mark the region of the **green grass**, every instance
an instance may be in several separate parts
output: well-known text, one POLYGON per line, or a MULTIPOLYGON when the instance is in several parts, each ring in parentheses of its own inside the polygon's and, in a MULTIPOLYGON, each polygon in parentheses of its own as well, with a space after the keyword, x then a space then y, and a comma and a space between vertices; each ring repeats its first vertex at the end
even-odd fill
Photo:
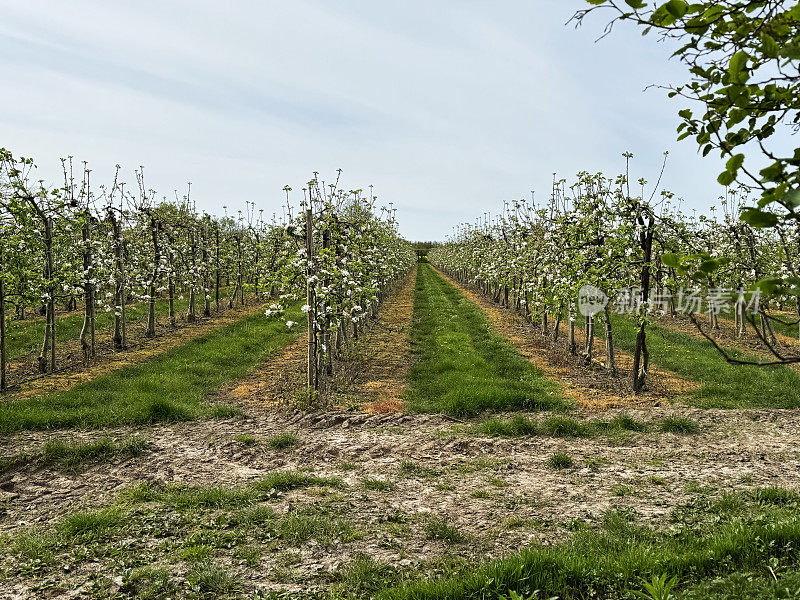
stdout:
POLYGON ((396 487, 394 483, 390 481, 382 479, 366 478, 362 481, 362 485, 365 490, 369 490, 385 492, 389 492, 393 491, 396 487))
POLYGON ((432 516, 425 522, 424 530, 427 538, 431 540, 441 540, 453 544, 465 541, 466 537, 458 528, 451 524, 444 517, 432 516))
POLYGON ((765 495, 783 499, 778 505, 756 501, 759 493, 742 493, 731 499, 712 500, 705 498, 683 507, 681 526, 676 530, 655 530, 637 524, 621 513, 609 512, 601 528, 579 528, 568 541, 555 545, 534 545, 514 555, 434 579, 425 579, 379 592, 376 597, 382 600, 482 600, 517 594, 526 599, 539 591, 539 598, 557 597, 561 600, 596 598, 621 599, 634 597, 632 591, 644 591, 644 582, 663 576, 677 577, 676 600, 708 598, 723 600, 746 598, 795 598, 794 591, 800 588, 800 519, 796 495, 790 492, 782 494, 772 491, 765 495), (776 582, 766 566, 770 566, 780 581, 776 582), (790 595, 782 595, 787 587, 790 595))
POLYGON ((83 442, 76 440, 70 440, 52 439, 47 442, 42 453, 42 459, 45 464, 54 464, 65 470, 76 471, 88 463, 99 461, 107 461, 117 457, 129 458, 141 455, 147 447, 147 443, 144 439, 137 436, 133 436, 127 439, 117 442, 108 437, 104 437, 94 442, 83 442))
POLYGON ((358 532, 348 520, 337 518, 322 514, 315 514, 293 513, 281 521, 277 528, 278 537, 294 545, 313 539, 319 543, 326 545, 337 539, 351 541, 359 536, 358 532))
POLYGON ((51 439, 44 445, 40 451, 32 453, 22 453, 0 459, 0 473, 13 470, 33 461, 42 466, 53 467, 66 472, 76 473, 89 464, 97 462, 106 462, 119 458, 125 459, 139 456, 146 450, 148 443, 141 437, 134 435, 127 438, 116 441, 107 436, 91 442, 84 442, 73 439, 51 439))
POLYGON ((399 465, 399 475, 406 478, 432 479, 440 476, 442 471, 405 459, 399 465))
POLYGON ((515 351, 506 340, 491 331, 483 312, 459 291, 434 272, 428 264, 419 264, 416 283, 411 338, 412 350, 418 359, 411 371, 407 399, 411 410, 417 412, 441 412, 457 416, 469 416, 488 410, 495 411, 512 409, 544 410, 565 408, 568 404, 558 396, 556 384, 543 377, 541 372, 515 351))
MULTIPOLYGON (((730 365, 709 342, 656 325, 649 325, 647 339, 652 362, 685 378, 702 384, 699 389, 686 393, 685 399, 701 408, 754 408, 761 407, 784 408, 800 408, 800 374, 785 366, 761 367, 730 365)), ((623 316, 613 316, 615 344, 622 350, 632 353, 635 349, 636 325, 632 320, 623 316)), ((745 360, 759 360, 754 356, 731 349, 731 357, 745 360)), ((597 332, 602 335, 602 327, 597 332)))
MULTIPOLYGON (((7 352, 8 360, 15 360, 23 356, 39 352, 45 329, 45 318, 37 317, 23 320, 9 319, 7 323, 7 352)), ((84 317, 82 308, 71 314, 56 315, 56 344, 59 345, 71 340, 80 338, 84 317)), ((144 302, 126 305, 126 322, 129 327, 146 321, 149 311, 149 303, 144 302)), ((114 311, 98 310, 95 316, 95 327, 98 332, 112 329, 114 321, 114 311)), ((187 293, 182 300, 175 296, 174 307, 177 319, 188 310, 189 297, 187 293)), ((168 316, 168 299, 156 299, 156 319, 168 316)), ((197 310, 198 314, 202 314, 202 304, 198 299, 197 310)), ((27 315, 33 314, 29 309, 27 315)))
POLYGON ((598 435, 615 433, 625 431, 643 432, 648 430, 648 425, 638 421, 625 414, 621 414, 608 421, 601 421, 597 420, 583 421, 569 417, 557 415, 551 416, 545 419, 540 423, 523 415, 516 415, 508 419, 492 418, 477 423, 467 428, 470 432, 493 437, 516 437, 540 435, 565 438, 576 437, 594 437, 598 435))
POLYGON ((203 598, 217 598, 237 591, 241 585, 239 579, 219 566, 207 561, 199 563, 187 574, 186 578, 193 591, 203 598))
POLYGON ((507 420, 496 418, 488 419, 473 426, 471 430, 477 433, 493 437, 518 437, 532 435, 537 435, 540 431, 538 423, 522 415, 517 415, 507 420))
POLYGON ((123 517, 119 510, 111 509, 105 509, 94 512, 80 512, 70 515, 61 521, 57 529, 63 535, 76 541, 85 542, 109 535, 123 524, 123 517))
POLYGON ((296 434, 287 432, 287 433, 280 434, 273 436, 269 439, 269 445, 276 450, 282 450, 287 449, 296 445, 298 441, 298 438, 296 434))
POLYGON ((574 460, 569 455, 564 452, 556 452, 548 458, 547 463, 548 466, 554 469, 565 469, 570 468, 574 466, 574 460))
POLYGON ((251 446, 256 445, 260 442, 258 438, 250 434, 237 434, 233 439, 237 442, 245 446, 251 446))
POLYGON ((669 417, 662 420, 661 425, 661 430, 664 432, 669 432, 684 435, 694 434, 698 432, 700 428, 699 424, 689 418, 679 417, 669 417))
POLYGON ((337 477, 321 477, 308 473, 300 471, 277 471, 268 475, 252 484, 256 489, 263 490, 268 490, 273 489, 279 491, 288 491, 294 489, 313 486, 322 486, 336 488, 340 489, 345 487, 344 481, 337 477))
MULTIPOLYGON (((253 367, 295 339, 297 331, 288 329, 282 320, 268 319, 262 314, 256 314, 224 327, 217 328, 196 339, 141 363, 125 367, 63 392, 43 396, 0 403, 0 434, 23 430, 38 430, 64 428, 97 428, 130 424, 141 424, 187 420, 204 417, 233 417, 239 412, 226 407, 211 407, 203 400, 213 391, 225 383, 242 377, 253 367)), ((286 318, 301 321, 301 312, 296 304, 287 311, 286 318)))
MULTIPOLYGON (((260 501, 273 497, 276 492, 282 492, 315 486, 341 489, 346 486, 341 479, 334 477, 321 477, 301 471, 274 471, 244 487, 214 487, 177 485, 171 484, 160 486, 147 483, 141 483, 127 490, 122 497, 123 501, 134 504, 156 502, 184 510, 194 510, 206 508, 229 509, 233 508, 244 509, 260 501)), ((269 520, 274 514, 271 510, 265 507, 253 512, 245 512, 238 516, 245 520, 269 520)))
POLYGON ((590 424, 566 417, 552 416, 544 420, 541 425, 543 431, 548 435, 555 437, 589 437, 593 434, 593 430, 590 424))

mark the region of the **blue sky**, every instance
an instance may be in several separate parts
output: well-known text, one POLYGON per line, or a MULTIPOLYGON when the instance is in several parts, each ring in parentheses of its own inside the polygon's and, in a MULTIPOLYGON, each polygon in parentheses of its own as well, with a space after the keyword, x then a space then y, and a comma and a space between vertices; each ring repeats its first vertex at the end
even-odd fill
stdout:
POLYGON ((624 26, 595 44, 606 22, 599 15, 577 30, 564 22, 585 3, 577 0, 445 0, 393 3, 358 0, 231 1, 224 3, 200 0, 159 2, 0 0, 0 81, 0 146, 36 159, 40 177, 58 182, 61 155, 89 161, 95 182, 110 182, 117 162, 131 182, 134 168, 144 164, 148 185, 168 197, 191 181, 193 196, 200 208, 217 213, 244 208, 245 201, 253 201, 268 214, 281 211, 284 184, 299 189, 315 170, 331 176, 341 167, 346 188, 374 186, 381 202, 395 204, 402 231, 409 239, 442 239, 458 223, 501 209, 503 200, 548 195, 554 171, 567 178, 582 170, 618 173, 624 168, 623 151, 635 153, 633 175, 655 181, 665 149, 671 152, 663 184, 684 199, 684 207, 706 210, 723 193, 715 178, 721 168, 719 157, 700 158, 692 141, 675 143, 678 105, 647 84, 681 82, 685 72, 667 47, 624 26))

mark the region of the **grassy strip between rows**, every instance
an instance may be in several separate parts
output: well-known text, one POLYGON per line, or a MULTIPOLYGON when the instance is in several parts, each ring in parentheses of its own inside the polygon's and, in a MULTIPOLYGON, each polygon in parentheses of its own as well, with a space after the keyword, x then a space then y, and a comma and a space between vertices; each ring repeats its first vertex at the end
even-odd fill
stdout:
MULTIPOLYGON (((704 408, 796 408, 800 407, 800 374, 786 366, 760 367, 733 365, 727 363, 717 350, 707 341, 651 323, 648 327, 647 342, 652 362, 685 378, 703 383, 699 389, 688 393, 686 397, 691 403, 704 408)), ((618 348, 631 353, 635 350, 636 325, 631 318, 615 316, 613 320, 615 343, 618 348)), ((757 358, 735 350, 730 350, 731 357, 742 359, 757 360, 757 358)))
MULTIPOLYGON (((46 324, 44 318, 30 318, 23 320, 9 319, 7 325, 7 352, 8 360, 13 360, 38 351, 42 341, 46 324)), ((82 309, 71 314, 56 315, 56 344, 62 344, 70 340, 79 338, 84 319, 82 309)), ((146 321, 150 305, 146 302, 138 302, 126 306, 126 322, 130 325, 146 321)), ((114 311, 98 310, 95 317, 95 327, 98 332, 111 329, 114 322, 114 311)), ((184 297, 176 297, 174 301, 174 308, 176 316, 188 310, 189 300, 188 295, 184 297)), ((157 318, 162 318, 168 315, 168 299, 157 299, 156 304, 156 312, 157 318)), ((198 303, 198 311, 202 311, 202 304, 198 303)))
POLYGON ((459 291, 433 271, 429 265, 420 263, 416 281, 411 339, 412 349, 418 359, 410 374, 410 385, 407 397, 410 409, 419 412, 442 412, 457 416, 473 415, 486 410, 520 409, 539 410, 567 408, 567 403, 559 397, 556 384, 543 377, 542 373, 516 352, 506 340, 491 331, 483 312, 459 291))
MULTIPOLYGON (((66 391, 33 398, 13 400, 0 403, 0 434, 23 430, 41 430, 76 427, 89 428, 176 421, 212 416, 223 417, 236 413, 231 407, 209 405, 203 401, 206 396, 224 384, 244 376, 248 371, 295 339, 298 330, 289 330, 284 321, 266 318, 259 313, 241 319, 235 323, 215 329, 178 347, 138 364, 127 366, 66 391)), ((286 319, 302 321, 299 305, 295 304, 286 312, 286 319)))
POLYGON ((626 414, 619 414, 609 421, 595 420, 584 421, 564 416, 553 415, 539 422, 522 415, 516 415, 508 419, 492 418, 474 424, 466 428, 467 432, 495 437, 518 437, 538 435, 565 438, 588 438, 620 432, 638 432, 657 431, 685 435, 699 433, 700 427, 697 422, 685 417, 668 417, 661 420, 658 424, 641 422, 626 414))
POLYGON ((418 582, 383 591, 377 597, 383 600, 485 600, 501 598, 580 600, 588 598, 621 599, 652 596, 636 596, 654 578, 676 577, 675 599, 800 598, 800 519, 797 493, 776 487, 725 496, 699 510, 691 506, 680 509, 683 527, 675 531, 657 531, 635 524, 622 513, 609 513, 602 529, 581 529, 567 542, 553 546, 532 546, 519 553, 451 577, 418 582))
POLYGON ((13 470, 31 462, 35 462, 41 466, 52 466, 67 472, 76 473, 89 464, 95 462, 110 461, 117 458, 129 458, 140 456, 146 449, 148 444, 145 439, 135 435, 128 438, 116 441, 107 436, 94 441, 86 442, 70 439, 65 440, 55 439, 49 440, 40 451, 33 453, 22 453, 8 457, 0 457, 0 474, 13 470))

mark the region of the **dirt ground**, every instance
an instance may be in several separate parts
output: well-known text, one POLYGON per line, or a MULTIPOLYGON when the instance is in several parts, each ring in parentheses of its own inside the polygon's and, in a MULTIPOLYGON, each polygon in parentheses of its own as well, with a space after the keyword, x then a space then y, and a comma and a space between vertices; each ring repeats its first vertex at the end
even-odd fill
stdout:
MULTIPOLYGON (((148 439, 148 450, 139 458, 92 466, 81 474, 69 474, 31 464, 0 481, 5 498, 0 530, 11 534, 29 526, 47 524, 78 508, 103 507, 129 485, 142 481, 213 486, 241 486, 275 470, 296 468, 343 477, 348 487, 342 493, 356 528, 369 532, 389 513, 400 512, 412 523, 410 531, 387 544, 384 532, 327 548, 309 542, 297 548, 302 560, 293 566, 295 584, 277 584, 269 578, 272 557, 265 557, 261 569, 245 574, 261 587, 301 588, 324 571, 330 572, 362 553, 393 564, 406 565, 450 554, 471 558, 496 556, 533 541, 554 542, 567 537, 572 519, 598 519, 610 508, 633 510, 644 523, 664 523, 674 505, 698 494, 716 494, 753 487, 776 486, 800 489, 800 452, 795 445, 800 431, 800 411, 705 411, 672 407, 627 410, 633 417, 647 421, 678 414, 696 419, 702 431, 693 437, 662 433, 638 433, 592 439, 562 439, 543 437, 504 439, 471 435, 456 431, 452 421, 438 416, 372 415, 343 412, 308 413, 294 412, 254 413, 243 419, 190 422, 168 426, 117 429, 103 433, 119 438, 134 433, 148 439), (468 536, 469 542, 455 546, 425 537, 421 523, 430 515, 442 516, 468 536), (261 440, 286 431, 297 432, 300 441, 294 449, 278 451, 262 443, 245 447, 235 437, 247 433, 261 440), (547 466, 546 460, 555 452, 567 452, 575 460, 575 467, 558 471, 547 466), (388 480, 396 486, 390 492, 365 491, 361 484, 367 477, 388 480), (402 461, 409 461, 430 473, 423 477, 403 475, 402 461)), ((2 440, 2 454, 38 450, 46 440, 64 433, 22 433, 2 440)), ((295 490, 269 504, 280 515, 301 506, 320 502, 319 491, 295 490)), ((14 597, 27 598, 24 581, 14 582, 14 597)), ((97 432, 79 435, 85 440, 102 435, 97 432)), ((614 411, 596 414, 608 418, 614 411)))

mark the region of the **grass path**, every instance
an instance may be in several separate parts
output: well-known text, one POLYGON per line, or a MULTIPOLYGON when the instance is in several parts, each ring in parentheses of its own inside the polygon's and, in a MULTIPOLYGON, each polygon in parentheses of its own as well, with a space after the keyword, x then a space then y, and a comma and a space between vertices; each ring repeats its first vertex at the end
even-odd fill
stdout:
MULTIPOLYGON (((67 390, 38 397, 18 399, 0 403, 0 433, 31 429, 53 429, 71 427, 90 428, 183 420, 219 414, 221 410, 203 401, 223 384, 240 378, 260 362, 271 356, 295 339, 297 331, 289 330, 283 320, 267 319, 259 311, 226 326, 216 328, 177 347, 142 362, 124 367, 67 390)), ((287 312, 286 319, 302 321, 299 306, 294 304, 287 312)))
POLYGON ((143 362, 204 335, 211 331, 237 322, 244 318, 263 312, 263 306, 245 306, 230 309, 212 318, 205 318, 182 326, 168 334, 145 340, 139 345, 132 346, 125 350, 98 356, 92 365, 76 364, 49 374, 45 374, 24 382, 7 393, 5 398, 18 399, 62 392, 122 368, 143 362))
MULTIPOLYGON (((646 401, 674 399, 703 408, 800 408, 800 373, 790 367, 780 366, 766 368, 731 365, 703 338, 654 323, 648 326, 648 345, 651 365, 649 386, 652 390, 636 397, 646 401)), ((513 324, 518 318, 513 312, 499 307, 468 290, 464 290, 465 295, 481 307, 502 334, 510 340, 516 348, 550 376, 561 381, 563 394, 583 405, 593 408, 630 404, 632 396, 619 395, 603 388, 593 389, 582 386, 576 372, 566 363, 552 363, 553 356, 543 355, 531 338, 535 334, 526 329, 519 334, 513 324)), ((632 319, 614 314, 612 318, 617 354, 617 365, 624 368, 635 348, 636 326, 632 319)), ((603 353, 603 328, 598 326, 595 331, 597 337, 595 346, 596 352, 603 353)), ((731 348, 730 353, 733 357, 757 360, 755 355, 731 348)), ((579 328, 576 332, 579 343, 582 336, 579 328)))
POLYGON ((543 376, 541 371, 517 353, 505 339, 491 331, 485 316, 479 308, 425 263, 420 263, 417 275, 411 336, 412 351, 419 359, 411 370, 407 397, 410 410, 420 412, 442 412, 456 416, 468 416, 487 410, 566 408, 567 404, 559 395, 557 385, 543 376))
MULTIPOLYGON (((740 366, 728 364, 708 341, 652 323, 648 329, 647 341, 651 356, 651 361, 684 377, 702 383, 701 387, 686 393, 683 398, 693 404, 705 408, 800 408, 800 374, 785 366, 769 367, 740 366)), ((633 351, 635 345, 636 327, 631 319, 617 316, 613 320, 615 342, 622 350, 633 351)), ((737 350, 730 350, 731 357, 756 359, 757 358, 737 350)))
MULTIPOLYGON (((538 326, 527 321, 520 313, 500 306, 478 292, 460 284, 439 271, 442 277, 456 287, 470 300, 482 309, 495 331, 508 340, 518 352, 558 384, 562 396, 591 411, 621 406, 651 405, 656 402, 677 397, 685 390, 697 387, 695 382, 682 379, 675 374, 657 367, 652 371, 659 385, 652 385, 644 392, 634 396, 625 374, 629 370, 632 357, 627 353, 615 352, 617 366, 622 376, 616 378, 599 371, 587 368, 579 357, 568 354, 564 350, 566 335, 563 331, 559 342, 554 347, 550 337, 543 337, 538 326)), ((595 341, 595 356, 597 360, 605 354, 604 342, 598 337, 595 341)), ((576 337, 579 347, 583 346, 582 329, 576 328, 576 337)))
MULTIPOLYGON (((24 320, 11 319, 8 324, 7 353, 9 362, 29 354, 38 352, 41 344, 46 324, 43 317, 30 317, 24 320)), ((60 346, 68 341, 79 338, 84 319, 83 309, 69 313, 56 315, 56 344, 60 346)), ((128 328, 145 322, 148 314, 149 304, 145 302, 139 302, 126 305, 126 316, 128 328)), ((110 330, 113 326, 114 320, 113 312, 99 310, 95 318, 96 331, 98 335, 110 330)), ((160 299, 156 301, 156 317, 163 320, 168 312, 168 299, 160 299)), ((188 298, 175 298, 174 305, 176 314, 180 315, 188 309, 188 298)))

